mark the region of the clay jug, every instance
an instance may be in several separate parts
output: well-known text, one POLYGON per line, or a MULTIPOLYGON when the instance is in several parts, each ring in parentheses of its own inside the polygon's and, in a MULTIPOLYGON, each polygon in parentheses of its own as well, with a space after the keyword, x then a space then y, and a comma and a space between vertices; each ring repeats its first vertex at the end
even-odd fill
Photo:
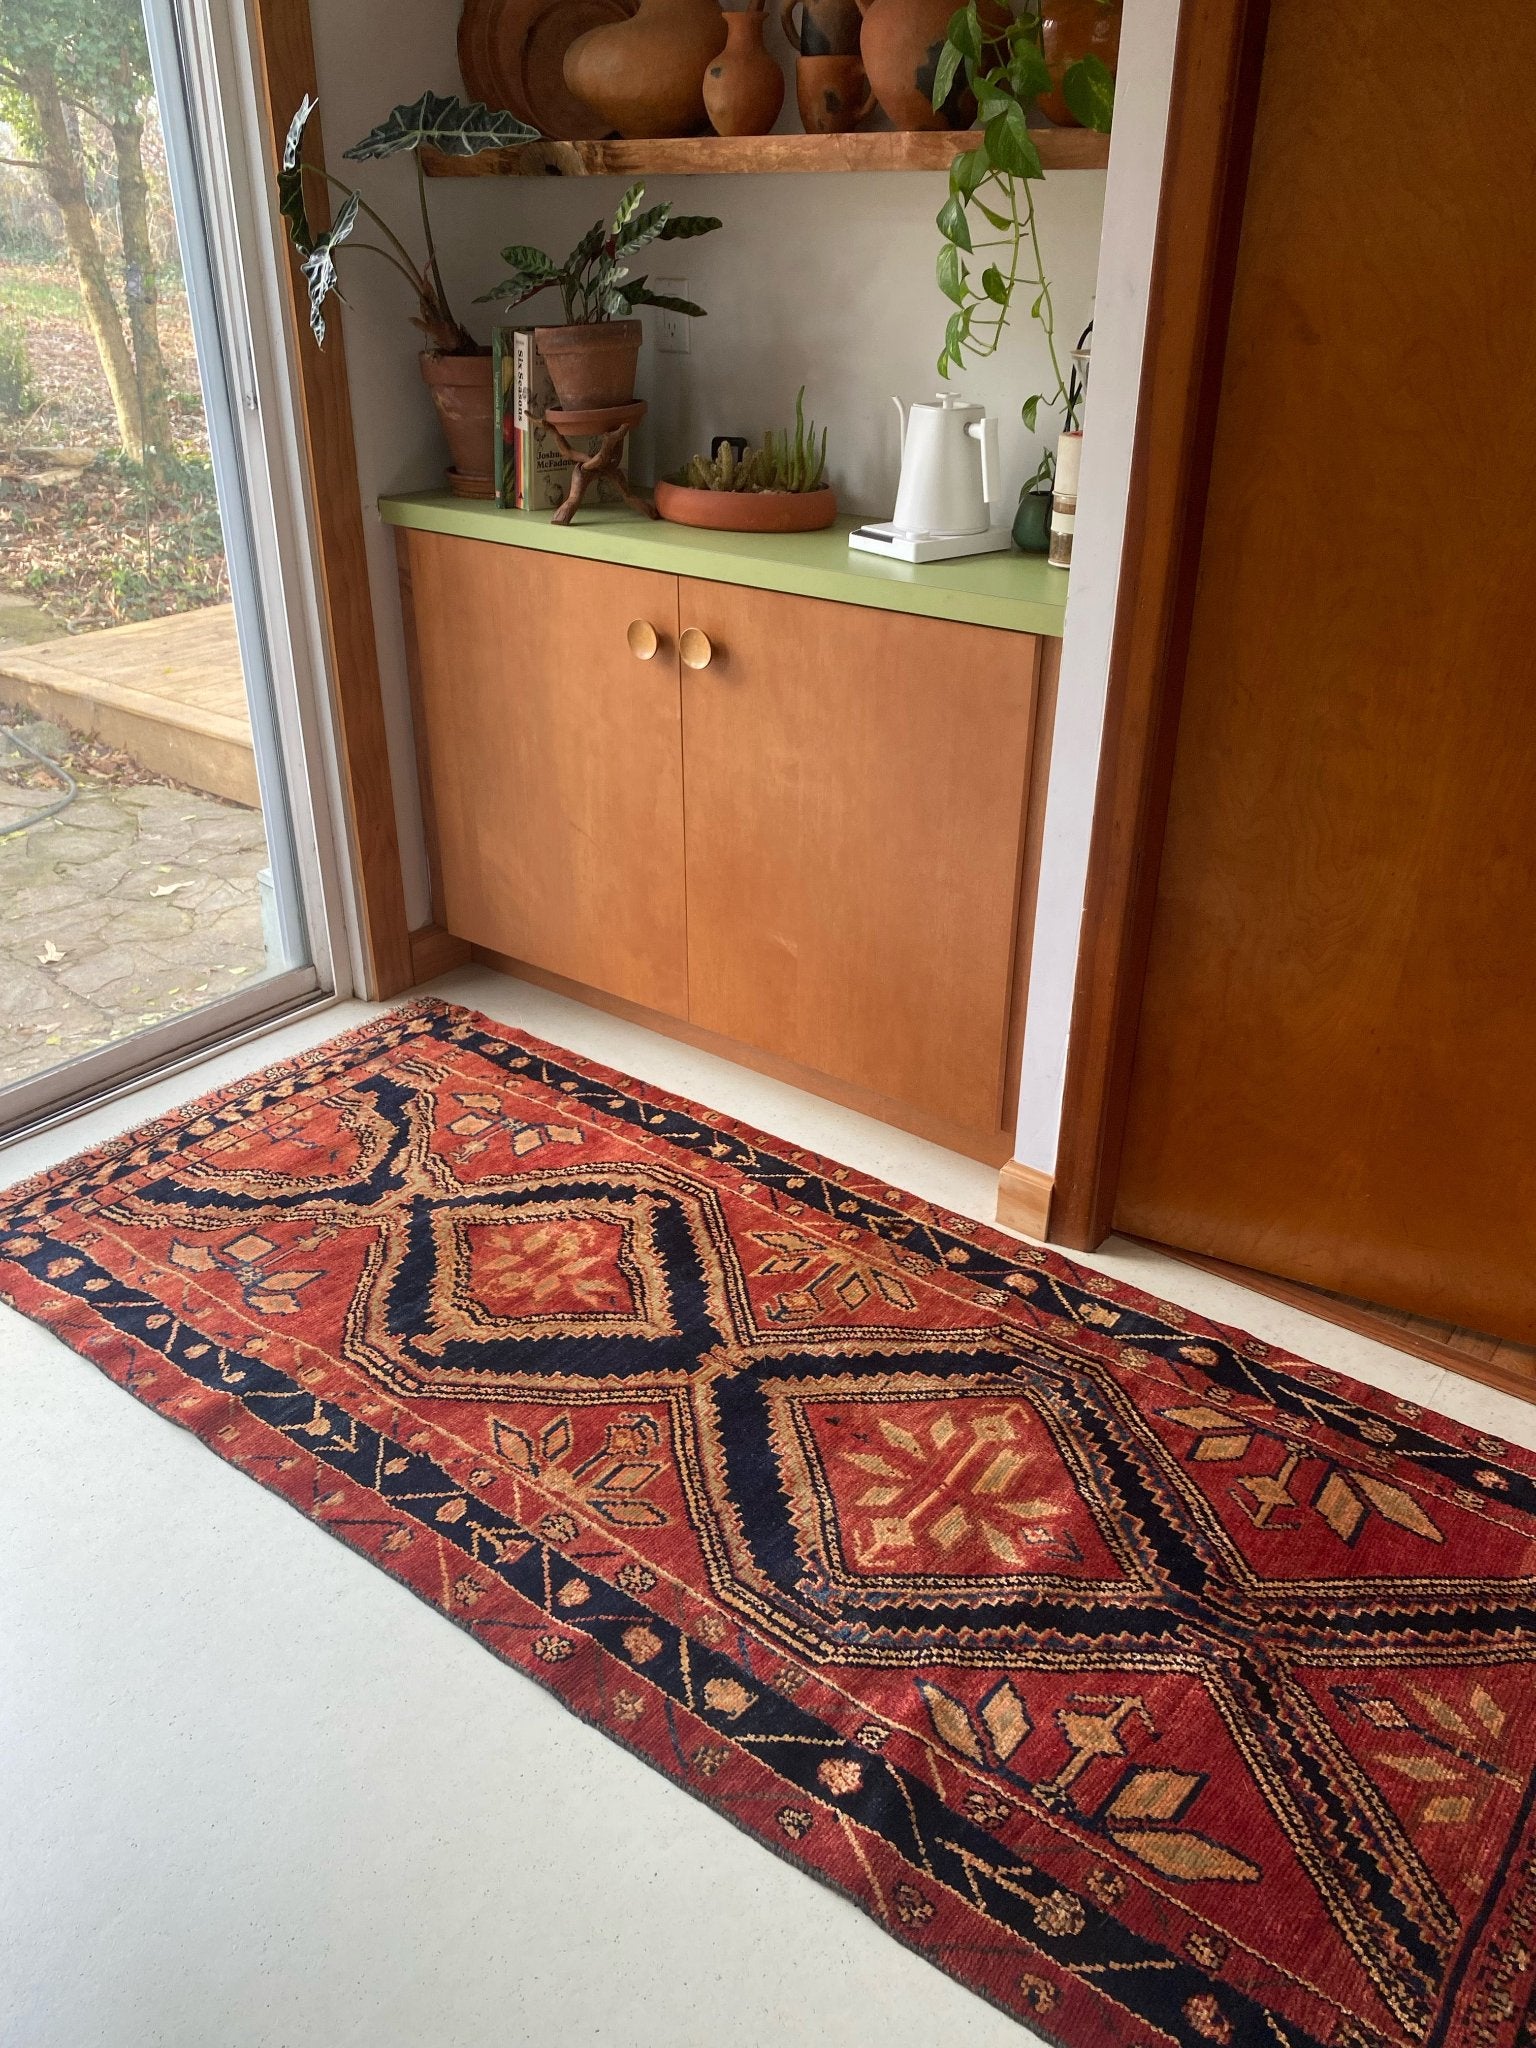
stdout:
POLYGON ((1060 81, 1068 65, 1090 53, 1100 58, 1112 74, 1116 71, 1122 16, 1122 0, 1044 0, 1040 10, 1042 47, 1057 89, 1039 100, 1041 110, 1054 124, 1079 126, 1060 91, 1060 81))
POLYGON ((785 76, 763 44, 764 0, 755 0, 746 10, 725 14, 727 38, 724 50, 707 66, 703 83, 704 102, 712 127, 722 136, 765 135, 772 129, 785 99, 785 76))
POLYGON ((876 99, 898 131, 937 130, 968 127, 976 109, 971 95, 961 87, 952 91, 941 111, 932 106, 932 89, 949 22, 955 11, 953 0, 859 0, 863 21, 860 43, 863 66, 876 99))
POLYGON ((810 135, 851 132, 870 112, 875 102, 857 55, 801 56, 796 61, 797 99, 803 127, 810 135))
POLYGON ((618 134, 629 139, 669 137, 696 133, 708 126, 702 88, 705 69, 726 44, 727 22, 716 0, 643 0, 631 19, 599 26, 576 39, 564 55, 564 77, 569 89, 618 134))
POLYGON ((780 17, 785 37, 797 53, 805 57, 857 55, 860 43, 861 16, 856 0, 782 0, 780 17), (795 17, 797 7, 802 11, 799 23, 795 17))

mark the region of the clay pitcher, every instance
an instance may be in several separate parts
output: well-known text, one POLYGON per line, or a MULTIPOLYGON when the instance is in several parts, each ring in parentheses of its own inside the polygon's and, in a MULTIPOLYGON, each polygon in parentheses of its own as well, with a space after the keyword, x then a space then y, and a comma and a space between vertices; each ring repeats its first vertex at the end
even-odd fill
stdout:
POLYGON ((812 135, 852 132, 871 110, 875 101, 857 55, 803 56, 796 59, 797 101, 804 130, 812 135))
POLYGON ((727 37, 724 49, 707 67, 703 82, 704 103, 712 126, 722 136, 766 135, 774 126, 786 95, 784 73, 763 45, 764 0, 755 0, 747 9, 725 14, 727 37))
POLYGON ((564 55, 564 76, 568 88, 618 134, 630 140, 696 134, 708 126, 702 87, 705 70, 727 43, 727 21, 716 0, 643 0, 633 18, 600 26, 577 38, 564 55))
POLYGON ((1116 71, 1122 19, 1122 0, 1043 0, 1040 12, 1042 48, 1057 89, 1039 99, 1040 108, 1052 123, 1079 126, 1059 88, 1066 67, 1089 53, 1100 58, 1112 74, 1116 71))
POLYGON ((857 55, 860 45, 861 17, 857 0, 781 0, 780 20, 786 39, 798 54, 807 57, 857 55), (795 19, 797 7, 800 11, 799 23, 795 19))
POLYGON ((975 111, 973 96, 957 85, 940 111, 932 106, 932 89, 949 22, 955 11, 953 0, 858 0, 863 16, 860 44, 863 66, 876 99, 898 131, 937 130, 968 127, 975 111))

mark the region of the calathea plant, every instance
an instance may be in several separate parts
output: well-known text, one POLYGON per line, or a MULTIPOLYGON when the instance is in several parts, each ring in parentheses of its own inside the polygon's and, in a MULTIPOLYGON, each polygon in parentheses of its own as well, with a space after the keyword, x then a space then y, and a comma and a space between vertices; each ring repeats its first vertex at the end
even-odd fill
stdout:
POLYGON ((289 126, 277 181, 280 206, 308 288, 309 318, 317 343, 325 340, 324 305, 333 292, 340 296, 336 257, 341 245, 382 258, 404 277, 417 299, 413 319, 436 355, 469 355, 483 352, 452 312, 436 252, 420 152, 429 146, 447 155, 468 156, 490 148, 536 139, 537 132, 509 113, 427 91, 416 103, 394 107, 386 119, 345 152, 347 160, 366 161, 406 153, 414 158, 425 256, 420 261, 362 194, 302 157, 303 135, 317 102, 307 94, 289 126), (317 230, 311 223, 305 179, 319 180, 340 196, 328 228, 317 230), (361 221, 379 234, 378 242, 354 237, 361 221))
POLYGON ((637 182, 627 190, 610 222, 594 222, 561 264, 528 245, 511 245, 501 252, 512 273, 480 299, 501 301, 509 310, 547 289, 559 290, 567 325, 583 325, 627 319, 639 305, 651 306, 702 318, 704 309, 689 301, 652 292, 644 276, 631 278, 628 261, 652 243, 695 238, 720 228, 721 220, 711 216, 672 216, 669 203, 641 210, 645 186, 637 182))
MULTIPOLYGON (((936 219, 943 240, 936 267, 940 289, 953 304, 937 366, 942 375, 995 353, 1020 285, 1033 294, 1029 310, 1044 334, 1054 388, 1028 397, 1021 408, 1025 427, 1034 433, 1041 405, 1061 410, 1072 425, 1072 397, 1058 354, 1051 287, 1043 264, 1032 187, 1045 173, 1027 122, 1028 111, 1058 86, 1080 125, 1106 134, 1112 124, 1114 77, 1099 57, 1089 54, 1069 64, 1058 82, 1044 56, 1039 0, 1031 0, 1003 29, 983 22, 977 0, 971 0, 952 17, 935 75, 932 102, 942 107, 959 80, 975 95, 981 144, 957 157, 951 169, 949 194, 936 219)), ((1038 489, 1049 483, 1053 459, 1048 452, 1027 488, 1038 489)))

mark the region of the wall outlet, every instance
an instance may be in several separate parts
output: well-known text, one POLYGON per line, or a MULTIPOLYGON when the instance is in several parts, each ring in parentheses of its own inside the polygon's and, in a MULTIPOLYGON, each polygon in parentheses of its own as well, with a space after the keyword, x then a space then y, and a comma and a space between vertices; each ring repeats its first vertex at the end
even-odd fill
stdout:
MULTIPOLYGON (((656 347, 660 353, 690 353, 690 320, 687 315, 665 309, 659 309, 656 347)), ((651 289, 661 295, 682 298, 689 297, 687 280, 653 278, 649 280, 651 289)))

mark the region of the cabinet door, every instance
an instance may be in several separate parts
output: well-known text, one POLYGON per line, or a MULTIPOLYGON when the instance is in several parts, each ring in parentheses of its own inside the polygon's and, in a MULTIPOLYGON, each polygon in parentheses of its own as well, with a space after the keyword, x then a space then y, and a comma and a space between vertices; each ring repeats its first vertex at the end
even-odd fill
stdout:
POLYGON ((701 629, 712 649, 707 667, 683 670, 691 1021, 975 1131, 995 1131, 1001 1114, 1038 644, 1031 637, 684 579, 678 609, 685 653, 694 652, 687 628, 701 629))
POLYGON ((498 952, 654 1009, 681 1016, 687 1001, 676 579, 668 575, 579 561, 491 543, 417 533, 411 536, 411 569, 419 658, 418 698, 433 796, 443 912, 450 932, 498 952), (651 659, 636 658, 626 635, 636 621, 653 627, 659 646, 651 659))

